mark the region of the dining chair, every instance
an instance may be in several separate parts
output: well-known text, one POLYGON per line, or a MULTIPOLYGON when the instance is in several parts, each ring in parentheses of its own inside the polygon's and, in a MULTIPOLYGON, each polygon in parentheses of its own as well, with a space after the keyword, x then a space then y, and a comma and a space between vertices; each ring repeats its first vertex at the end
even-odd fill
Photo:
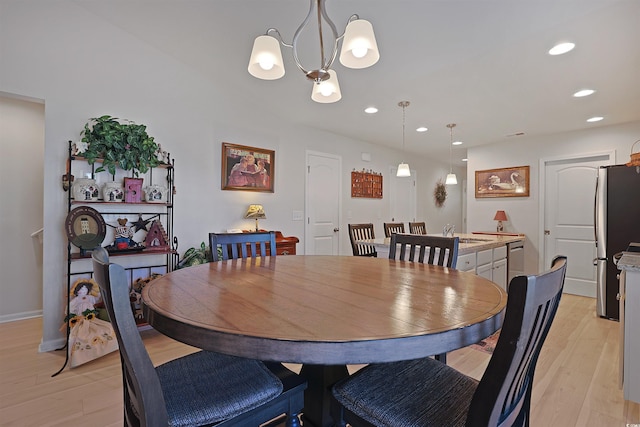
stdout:
POLYGON ((448 237, 406 234, 392 234, 389 249, 389 259, 398 259, 443 266, 452 268, 456 268, 457 262, 459 242, 459 237, 448 237))
POLYGON ((418 234, 425 235, 427 234, 426 223, 424 222, 409 222, 409 233, 412 234, 418 234))
POLYGON ((143 343, 130 308, 127 274, 121 265, 109 263, 109 255, 103 247, 92 252, 94 277, 98 284, 119 345, 122 369, 124 400, 124 426, 201 426, 205 425, 228 426, 255 426, 286 414, 286 427, 300 427, 298 416, 303 406, 305 381, 279 364, 267 365, 259 361, 204 351, 199 351, 154 367, 143 343))
POLYGON ((555 315, 562 293, 566 269, 566 256, 557 256, 549 270, 537 276, 518 276, 512 279, 509 290, 504 321, 495 350, 480 381, 467 376, 445 364, 429 358, 383 364, 369 365, 333 387, 332 414, 337 426, 345 426, 345 421, 353 426, 469 426, 528 426, 534 372, 539 354, 555 315))
POLYGON ((276 256, 275 232, 270 231, 266 232, 230 233, 209 233, 209 237, 212 261, 226 260, 231 259, 261 256, 276 256), (221 256, 218 252, 217 247, 221 247, 221 256))
POLYGON ((392 234, 401 233, 405 233, 404 223, 383 223, 384 230, 385 234, 385 237, 391 237, 392 234))
POLYGON ((374 227, 372 223, 365 223, 363 224, 348 224, 349 235, 353 253, 354 256, 364 256, 377 257, 377 252, 374 246, 365 244, 355 243, 361 240, 375 239, 374 227))

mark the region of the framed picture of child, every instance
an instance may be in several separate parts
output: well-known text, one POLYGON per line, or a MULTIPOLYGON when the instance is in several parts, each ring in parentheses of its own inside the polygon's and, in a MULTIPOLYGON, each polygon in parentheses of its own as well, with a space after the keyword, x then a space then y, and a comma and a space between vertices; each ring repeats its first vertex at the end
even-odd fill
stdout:
POLYGON ((221 174, 222 190, 238 190, 264 192, 274 192, 275 156, 275 151, 259 148, 222 142, 222 159, 221 174))

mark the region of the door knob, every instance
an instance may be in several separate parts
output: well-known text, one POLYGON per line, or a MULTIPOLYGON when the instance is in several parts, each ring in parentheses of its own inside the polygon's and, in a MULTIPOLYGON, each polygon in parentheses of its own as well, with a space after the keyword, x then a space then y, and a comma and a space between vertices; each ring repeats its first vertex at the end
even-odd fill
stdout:
POLYGON ((544 230, 544 235, 550 235, 550 230, 544 230))
POLYGON ((334 228, 333 231, 335 232, 339 232, 339 228, 334 228))

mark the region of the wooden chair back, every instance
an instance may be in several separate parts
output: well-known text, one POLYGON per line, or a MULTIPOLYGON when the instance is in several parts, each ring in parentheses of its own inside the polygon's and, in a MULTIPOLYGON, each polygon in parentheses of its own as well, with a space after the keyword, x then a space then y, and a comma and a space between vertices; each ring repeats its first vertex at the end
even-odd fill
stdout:
POLYGON ((412 234, 420 234, 425 235, 427 234, 426 223, 424 222, 409 222, 409 233, 412 234))
POLYGON ((168 416, 160 382, 152 362, 145 348, 132 313, 129 297, 129 285, 126 273, 122 266, 115 264, 110 264, 107 251, 100 247, 92 251, 94 277, 100 289, 101 295, 108 313, 118 341, 122 368, 124 399, 124 424, 128 426, 140 425, 145 426, 168 426, 168 416))
POLYGON ((540 351, 549 331, 560 302, 567 266, 567 257, 559 256, 553 260, 550 270, 538 276, 517 276, 511 280, 504 321, 496 347, 471 401, 466 425, 476 426, 499 425, 529 425, 529 414, 533 381, 533 376, 540 351))
POLYGON ((512 279, 510 283, 504 322, 494 352, 472 399, 466 423, 467 426, 496 426, 529 425, 529 414, 534 372, 539 354, 555 316, 562 293, 566 271, 566 257, 560 255, 554 259, 550 270, 537 276, 518 276, 512 279))
POLYGON ((210 233, 209 237, 211 252, 211 260, 214 261, 260 256, 276 256, 276 251, 275 232, 270 231, 268 232, 230 233, 210 233), (217 248, 221 247, 221 257, 219 254, 217 248))
POLYGON ((452 268, 456 268, 458 255, 459 237, 447 237, 420 235, 404 234, 393 234, 391 238, 389 254, 389 258, 438 265, 452 268))
POLYGON ((385 237, 389 238, 392 234, 401 233, 405 233, 404 223, 383 223, 385 235, 385 237))
POLYGON ((364 224, 348 224, 349 235, 353 253, 354 256, 366 256, 377 257, 377 251, 373 245, 360 244, 356 243, 357 241, 371 239, 375 239, 374 227, 372 223, 368 223, 364 224))

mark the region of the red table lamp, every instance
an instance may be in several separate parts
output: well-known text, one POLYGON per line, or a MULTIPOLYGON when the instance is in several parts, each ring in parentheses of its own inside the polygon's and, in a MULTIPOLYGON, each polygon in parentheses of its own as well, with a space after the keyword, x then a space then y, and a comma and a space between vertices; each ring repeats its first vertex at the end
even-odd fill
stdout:
POLYGON ((507 221, 507 217, 505 211, 503 210, 498 210, 495 215, 494 220, 498 220, 497 228, 497 232, 502 232, 503 230, 503 225, 502 221, 507 221))

